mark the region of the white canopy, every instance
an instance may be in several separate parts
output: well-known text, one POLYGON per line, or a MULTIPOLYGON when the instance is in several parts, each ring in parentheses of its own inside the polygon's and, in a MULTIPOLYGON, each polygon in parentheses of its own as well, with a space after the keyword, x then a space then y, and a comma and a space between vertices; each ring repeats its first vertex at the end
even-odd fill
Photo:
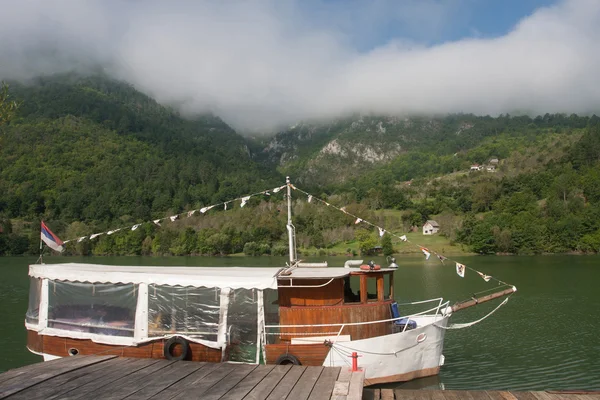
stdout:
POLYGON ((159 285, 205 287, 260 289, 277 289, 277 280, 276 276, 280 269, 276 268, 230 267, 163 267, 141 266, 119 266, 77 263, 62 263, 60 264, 38 264, 30 265, 29 275, 33 277, 64 281, 96 283, 128 283, 137 284, 142 283, 159 285))

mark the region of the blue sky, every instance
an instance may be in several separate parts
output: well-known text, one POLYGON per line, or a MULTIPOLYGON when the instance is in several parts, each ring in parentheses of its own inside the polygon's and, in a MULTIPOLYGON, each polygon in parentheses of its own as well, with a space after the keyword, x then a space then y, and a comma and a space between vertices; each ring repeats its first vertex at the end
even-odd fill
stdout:
POLYGON ((124 80, 163 103, 175 106, 184 114, 214 113, 239 130, 270 131, 305 120, 327 120, 354 113, 402 116, 423 114, 473 113, 478 115, 568 113, 588 114, 600 112, 600 85, 589 84, 600 80, 600 0, 182 0, 32 0, 5 2, 0 30, 0 79, 28 79, 36 75, 78 70, 85 73, 88 66, 101 66, 113 77, 124 80))
POLYGON ((358 50, 367 51, 397 39, 413 41, 421 44, 432 45, 472 37, 496 37, 504 35, 513 29, 517 23, 540 8, 557 4, 555 0, 373 0, 306 0, 298 4, 308 19, 316 20, 318 25, 326 27, 330 24, 339 27, 358 50))

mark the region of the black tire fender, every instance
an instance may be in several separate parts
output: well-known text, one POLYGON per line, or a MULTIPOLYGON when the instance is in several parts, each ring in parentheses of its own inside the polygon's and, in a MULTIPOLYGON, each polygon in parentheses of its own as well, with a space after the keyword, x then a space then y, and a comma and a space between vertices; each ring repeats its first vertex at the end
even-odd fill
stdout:
POLYGON ((178 336, 172 336, 165 342, 163 350, 164 356, 167 360, 177 361, 186 359, 190 351, 190 346, 188 341, 182 337, 178 336), (172 352, 173 348, 177 345, 180 345, 182 348, 181 354, 178 356, 174 356, 172 352))
POLYGON ((279 356, 275 362, 275 364, 280 365, 301 365, 300 360, 299 362, 298 358, 293 355, 289 354, 281 354, 283 355, 279 356))

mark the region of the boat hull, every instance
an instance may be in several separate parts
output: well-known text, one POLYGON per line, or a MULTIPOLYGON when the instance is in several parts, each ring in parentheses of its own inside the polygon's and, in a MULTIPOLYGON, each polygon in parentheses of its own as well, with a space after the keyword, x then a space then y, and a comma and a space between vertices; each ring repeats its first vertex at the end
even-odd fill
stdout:
MULTIPOLYGON (((116 355, 125 357, 144 358, 164 358, 164 345, 167 339, 160 339, 135 345, 119 345, 99 343, 95 342, 90 339, 76 339, 59 336, 41 335, 34 331, 28 329, 27 333, 28 341, 27 346, 29 350, 35 354, 43 355, 45 360, 51 357, 64 357, 72 355, 73 349, 80 355, 116 355)), ((198 343, 189 342, 189 354, 186 359, 193 361, 216 362, 220 362, 223 356, 221 349, 216 349, 208 347, 198 343)), ((174 350, 174 356, 179 355, 174 350)))
POLYGON ((414 329, 382 336, 348 342, 335 343, 322 365, 329 366, 348 366, 351 361, 352 352, 359 354, 358 366, 365 368, 365 385, 407 381, 414 379, 438 374, 440 367, 444 363, 443 350, 443 345, 445 330, 449 317, 443 317, 432 323, 414 329))

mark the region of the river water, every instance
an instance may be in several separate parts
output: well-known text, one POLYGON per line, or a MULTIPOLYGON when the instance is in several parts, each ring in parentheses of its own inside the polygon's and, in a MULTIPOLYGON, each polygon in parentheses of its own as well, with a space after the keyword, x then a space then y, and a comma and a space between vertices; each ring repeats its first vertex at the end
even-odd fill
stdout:
MULTIPOLYGON (((488 318, 469 328, 447 331, 444 352, 446 361, 438 377, 420 379, 400 386, 406 388, 486 389, 509 390, 577 389, 600 390, 600 298, 598 288, 600 280, 600 258, 593 256, 560 256, 503 257, 460 257, 456 261, 517 286, 518 292, 510 297, 509 302, 488 318)), ((0 372, 42 360, 25 349, 26 337, 24 319, 28 298, 28 264, 36 262, 36 258, 16 257, 0 258, 0 344, 0 372)), ((395 277, 395 299, 400 302, 442 297, 453 302, 468 299, 474 293, 495 287, 494 281, 486 283, 474 272, 467 270, 465 278, 460 278, 455 272, 454 264, 448 261, 443 265, 436 259, 425 260, 421 257, 401 257, 395 277)), ((133 257, 100 257, 77 258, 47 257, 45 263, 68 262, 84 262, 110 264, 151 265, 282 266, 286 258, 270 257, 228 257, 224 258, 188 257, 155 258, 133 257)), ((451 319, 452 323, 468 322, 480 319, 498 305, 498 300, 457 312, 451 319)), ((343 265, 343 258, 328 257, 313 261, 328 261, 330 266, 343 265)), ((375 262, 384 265, 386 260, 374 258, 375 262)))

